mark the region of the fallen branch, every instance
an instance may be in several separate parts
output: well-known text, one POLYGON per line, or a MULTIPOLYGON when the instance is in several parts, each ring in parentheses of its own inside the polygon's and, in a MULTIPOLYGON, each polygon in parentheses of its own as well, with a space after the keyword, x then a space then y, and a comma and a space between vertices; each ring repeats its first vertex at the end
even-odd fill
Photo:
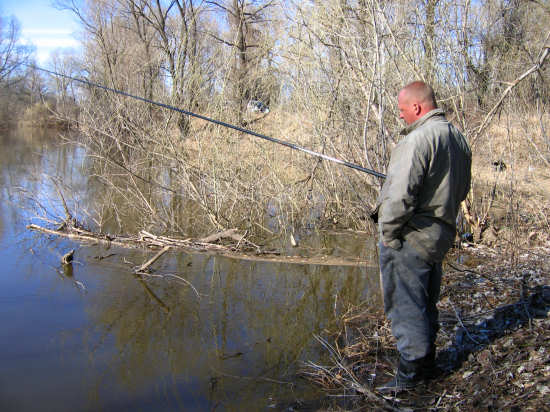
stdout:
POLYGON ((64 265, 68 265, 72 263, 74 255, 74 249, 71 250, 65 254, 63 256, 61 260, 62 264, 64 265))
POLYGON ((237 229, 229 229, 218 233, 212 234, 199 240, 200 242, 207 243, 212 243, 224 238, 230 238, 238 242, 242 241, 242 240, 244 236, 240 235, 237 233, 237 229))
POLYGON ((134 273, 139 274, 137 273, 145 272, 149 267, 151 265, 155 262, 164 254, 169 250, 170 250, 171 246, 166 246, 162 249, 150 259, 146 262, 134 270, 134 273))
POLYGON ((30 224, 26 226, 27 229, 37 231, 48 234, 65 237, 75 240, 86 241, 97 243, 101 243, 120 246, 125 247, 129 247, 128 243, 126 242, 119 241, 101 238, 102 237, 88 235, 62 232, 63 231, 48 229, 34 224, 30 224))
MULTIPOLYGON (((154 235, 145 231, 140 231, 138 236, 117 236, 100 233, 94 233, 78 227, 71 227, 65 226, 59 230, 50 229, 33 224, 28 224, 27 229, 71 239, 76 241, 97 243, 112 246, 117 246, 125 248, 137 248, 160 249, 167 247, 182 250, 188 253, 198 253, 213 254, 230 258, 254 261, 264 261, 294 264, 309 264, 327 266, 366 266, 373 263, 358 258, 352 257, 313 256, 309 257, 280 255, 277 250, 263 250, 257 245, 239 236, 240 241, 232 245, 223 245, 204 242, 210 237, 194 240, 190 238, 180 239, 154 235)), ((229 236, 235 241, 238 235, 234 231, 235 237, 229 236)))

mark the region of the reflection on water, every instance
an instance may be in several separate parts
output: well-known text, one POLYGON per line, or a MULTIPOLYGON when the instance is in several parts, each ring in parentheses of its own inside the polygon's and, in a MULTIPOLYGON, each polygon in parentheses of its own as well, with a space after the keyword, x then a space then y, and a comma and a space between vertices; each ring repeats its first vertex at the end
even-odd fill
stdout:
MULTIPOLYGON (((25 226, 32 218, 37 202, 26 202, 27 197, 33 197, 52 214, 63 216, 51 177, 59 176, 74 189, 71 206, 84 209, 93 203, 94 189, 81 172, 85 154, 69 146, 55 147, 48 138, 27 136, 2 137, 1 169, 0 257, 3 269, 0 279, 0 363, 0 409, 4 411, 45 410, 263 410, 274 404, 319 396, 295 375, 302 360, 321 360, 324 355, 312 338, 343 309, 366 298, 378 305, 377 290, 377 268, 298 265, 243 261, 205 255, 174 252, 164 255, 155 265, 154 275, 141 280, 131 275, 131 268, 150 258, 150 252, 88 246, 26 232, 25 226), (72 269, 61 267, 60 257, 73 247, 76 251, 72 269), (184 282, 170 274, 183 278, 194 286, 196 292, 184 282)), ((314 245, 336 249, 346 247, 366 253, 366 241, 348 235, 337 241, 315 240, 314 245)))

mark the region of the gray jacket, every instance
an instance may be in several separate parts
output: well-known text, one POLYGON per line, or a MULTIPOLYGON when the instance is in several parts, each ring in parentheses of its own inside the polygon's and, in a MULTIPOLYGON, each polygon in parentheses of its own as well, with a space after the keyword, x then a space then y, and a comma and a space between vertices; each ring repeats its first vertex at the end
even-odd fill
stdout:
POLYGON ((377 204, 380 239, 393 249, 400 249, 402 240, 407 240, 427 261, 441 261, 452 244, 456 234, 456 220, 460 204, 465 198, 470 188, 471 176, 471 153, 467 140, 452 124, 447 121, 442 110, 436 108, 406 128, 400 133, 406 135, 393 150, 386 179, 381 191, 377 204))

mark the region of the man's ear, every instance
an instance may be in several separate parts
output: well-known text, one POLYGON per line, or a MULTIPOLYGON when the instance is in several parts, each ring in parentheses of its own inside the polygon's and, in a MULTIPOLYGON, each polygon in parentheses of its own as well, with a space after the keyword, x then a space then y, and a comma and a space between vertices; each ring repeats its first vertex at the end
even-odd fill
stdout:
POLYGON ((413 106, 414 113, 418 116, 421 112, 422 109, 420 104, 416 103, 414 103, 413 106))

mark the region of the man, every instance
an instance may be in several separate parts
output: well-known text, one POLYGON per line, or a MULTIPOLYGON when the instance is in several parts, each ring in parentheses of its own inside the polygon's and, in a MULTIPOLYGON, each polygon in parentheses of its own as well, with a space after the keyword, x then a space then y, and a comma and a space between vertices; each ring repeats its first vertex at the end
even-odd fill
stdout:
POLYGON ((382 188, 377 204, 378 220, 380 236, 380 265, 385 314, 392 323, 392 332, 396 339, 400 356, 399 364, 395 377, 377 389, 381 392, 398 392, 412 388, 430 375, 430 371, 435 367, 435 339, 439 328, 436 304, 439 298, 443 258, 453 243, 456 233, 456 219, 460 204, 465 198, 469 190, 471 177, 471 152, 466 140, 458 130, 446 120, 443 111, 437 108, 433 89, 422 81, 416 81, 403 88, 398 95, 398 106, 400 117, 408 125, 401 133, 404 137, 392 152, 386 180, 382 188))

